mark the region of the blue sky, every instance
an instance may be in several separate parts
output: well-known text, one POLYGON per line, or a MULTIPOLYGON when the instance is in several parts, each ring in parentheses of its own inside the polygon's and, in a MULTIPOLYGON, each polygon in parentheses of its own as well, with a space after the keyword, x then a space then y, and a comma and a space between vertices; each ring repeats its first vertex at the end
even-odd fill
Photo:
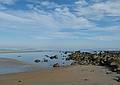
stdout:
POLYGON ((49 49, 69 49, 90 48, 120 48, 120 0, 0 0, 0 47, 3 48, 13 47, 16 48, 30 48, 49 49))

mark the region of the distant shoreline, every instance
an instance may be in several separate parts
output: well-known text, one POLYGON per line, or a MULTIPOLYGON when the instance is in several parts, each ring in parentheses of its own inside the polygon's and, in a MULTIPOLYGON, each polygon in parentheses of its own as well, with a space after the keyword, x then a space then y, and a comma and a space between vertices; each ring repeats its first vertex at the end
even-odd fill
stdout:
POLYGON ((51 52, 53 51, 48 51, 44 50, 46 51, 36 50, 34 51, 0 51, 0 54, 5 53, 24 53, 37 52, 51 52))

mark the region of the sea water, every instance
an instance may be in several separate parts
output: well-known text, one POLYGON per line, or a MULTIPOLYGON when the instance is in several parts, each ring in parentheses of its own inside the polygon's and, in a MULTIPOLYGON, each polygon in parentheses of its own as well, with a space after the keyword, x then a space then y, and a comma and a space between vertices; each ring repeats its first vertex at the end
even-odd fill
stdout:
POLYGON ((0 54, 0 58, 10 58, 15 59, 19 61, 21 61, 25 63, 29 64, 29 65, 17 66, 8 66, 0 65, 0 74, 11 73, 21 72, 26 71, 31 69, 30 65, 34 66, 38 67, 39 68, 47 68, 45 69, 49 68, 53 68, 52 67, 55 63, 59 63, 60 66, 63 66, 70 65, 72 61, 66 61, 66 59, 68 56, 68 54, 64 54, 63 52, 53 52, 49 51, 51 52, 35 52, 21 53, 2 53, 0 54), (57 55, 58 59, 50 59, 50 58, 45 56, 45 55, 52 56, 57 55), (34 62, 36 59, 39 59, 41 62, 38 63, 34 62), (44 60, 48 60, 48 62, 44 62, 44 60))

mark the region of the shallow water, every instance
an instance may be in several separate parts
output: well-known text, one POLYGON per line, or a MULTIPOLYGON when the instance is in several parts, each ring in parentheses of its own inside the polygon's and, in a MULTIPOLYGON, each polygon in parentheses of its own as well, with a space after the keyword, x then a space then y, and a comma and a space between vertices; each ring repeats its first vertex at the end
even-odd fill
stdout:
MULTIPOLYGON (((50 68, 54 65, 52 64, 58 63, 62 66, 65 65, 63 66, 70 65, 72 61, 67 61, 65 60, 66 58, 68 55, 61 52, 31 52, 29 53, 6 53, 0 54, 0 58, 10 58, 18 60, 26 63, 31 64, 37 67, 42 68, 50 68), (45 56, 45 55, 52 56, 57 55, 58 57, 58 59, 50 59, 50 58, 45 56), (42 62, 36 63, 33 61, 37 59, 38 59, 42 62), (43 62, 45 58, 46 60, 47 58, 48 62, 43 62), (65 56, 66 56, 66 57, 62 57, 65 56)), ((32 67, 31 68, 28 66, 23 66, 25 65, 21 66, 16 66, 12 67, 8 66, 10 67, 6 66, 8 67, 0 65, 0 74, 11 73, 21 72, 26 71, 31 69, 32 67)))

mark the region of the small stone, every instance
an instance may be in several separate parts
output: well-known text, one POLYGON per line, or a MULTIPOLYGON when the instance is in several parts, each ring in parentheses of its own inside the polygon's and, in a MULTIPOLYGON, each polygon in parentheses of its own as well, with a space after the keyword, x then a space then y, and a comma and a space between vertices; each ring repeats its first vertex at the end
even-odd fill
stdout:
POLYGON ((18 85, 22 85, 23 83, 23 81, 22 80, 18 80, 18 85))
POLYGON ((83 80, 88 81, 88 79, 86 78, 83 80))

